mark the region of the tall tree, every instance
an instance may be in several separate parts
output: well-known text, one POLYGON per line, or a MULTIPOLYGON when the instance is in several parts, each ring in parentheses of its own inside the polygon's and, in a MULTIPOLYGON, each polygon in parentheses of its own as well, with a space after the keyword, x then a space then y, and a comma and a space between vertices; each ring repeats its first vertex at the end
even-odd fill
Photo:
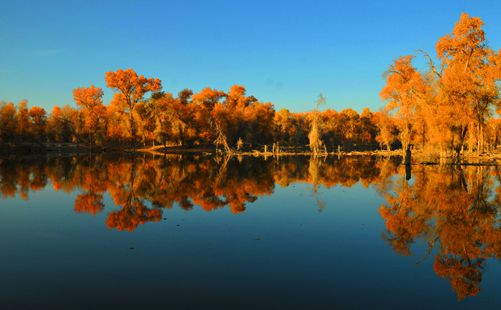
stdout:
POLYGON ((197 113, 195 114, 196 122, 198 122, 199 133, 199 137, 207 142, 216 144, 217 145, 222 145, 226 151, 230 151, 230 148, 228 144, 226 134, 224 130, 224 125, 221 121, 222 112, 218 107, 214 113, 213 111, 215 107, 226 95, 224 92, 216 89, 207 88, 202 89, 199 93, 192 95, 192 100, 194 104, 198 105, 197 113), (216 118, 213 118, 215 114, 216 118))
POLYGON ((318 110, 321 105, 325 104, 326 100, 324 96, 321 93, 315 103, 315 109, 312 114, 311 127, 310 131, 308 135, 309 143, 311 151, 316 155, 320 153, 322 147, 324 147, 324 143, 321 138, 320 125, 319 111, 318 110))
POLYGON ((143 100, 145 95, 149 92, 156 92, 162 89, 161 82, 158 78, 147 78, 142 75, 138 75, 133 69, 130 68, 125 70, 118 70, 115 72, 108 72, 105 74, 105 78, 107 86, 118 92, 120 97, 119 101, 129 117, 130 135, 133 140, 136 136, 136 129, 133 112, 137 103, 143 100))
POLYGON ((101 142, 104 138, 106 127, 106 109, 101 101, 104 94, 102 89, 93 85, 88 87, 74 89, 73 94, 74 99, 78 107, 80 107, 83 121, 83 132, 89 136, 89 145, 96 144, 98 138, 101 142))
POLYGON ((498 82, 501 78, 501 71, 496 63, 496 53, 489 48, 485 39, 485 33, 482 28, 484 23, 480 18, 471 17, 464 12, 451 33, 439 39, 436 46, 437 55, 440 63, 442 73, 440 87, 440 98, 442 102, 448 109, 453 117, 449 120, 451 129, 454 133, 453 138, 458 137, 457 142, 453 142, 455 149, 462 148, 468 129, 473 130, 477 141, 477 151, 481 152, 483 148, 483 139, 486 120, 492 109, 499 99, 499 86, 498 82))
POLYGON ((400 140, 402 144, 402 149, 405 154, 405 163, 410 165, 410 146, 411 144, 416 111, 418 107, 424 100, 424 95, 426 92, 426 87, 423 77, 415 68, 412 64, 413 56, 402 56, 395 60, 386 73, 386 84, 383 88, 380 94, 381 98, 388 103, 386 108, 390 113, 394 113, 400 133, 400 140))

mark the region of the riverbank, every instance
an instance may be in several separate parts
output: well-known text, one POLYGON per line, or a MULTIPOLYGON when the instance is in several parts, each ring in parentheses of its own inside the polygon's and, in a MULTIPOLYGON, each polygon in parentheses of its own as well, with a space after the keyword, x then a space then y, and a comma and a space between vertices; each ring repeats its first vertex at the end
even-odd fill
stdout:
MULTIPOLYGON (((387 157, 402 157, 402 150, 367 150, 314 153, 304 148, 297 148, 293 151, 278 151, 273 152, 261 150, 251 150, 224 152, 211 145, 197 146, 167 146, 159 145, 151 147, 140 147, 117 145, 99 146, 99 147, 73 143, 37 143, 5 144, 0 144, 0 155, 4 156, 29 155, 33 155, 50 154, 54 156, 63 155, 72 155, 108 153, 146 153, 154 155, 162 155, 166 154, 179 155, 197 154, 212 155, 218 155, 230 157, 246 156, 263 157, 304 156, 328 157, 333 156, 364 156, 387 157)), ((440 157, 436 154, 430 154, 415 150, 412 154, 412 165, 439 165, 443 164, 454 165, 501 165, 501 152, 482 153, 480 154, 474 153, 463 153, 460 161, 454 160, 452 156, 444 157, 440 157)))
MULTIPOLYGON (((350 151, 315 153, 305 150, 292 152, 288 151, 273 152, 256 150, 236 151, 232 151, 228 153, 219 152, 213 147, 184 147, 172 146, 166 148, 162 146, 155 146, 157 147, 136 149, 135 151, 157 155, 170 154, 220 154, 221 156, 234 157, 245 156, 264 157, 266 158, 271 157, 300 156, 315 156, 320 158, 333 156, 337 157, 354 156, 367 156, 382 157, 386 158, 391 157, 403 157, 402 150, 382 150, 350 151)), ((501 165, 501 153, 484 153, 480 154, 474 153, 464 153, 459 162, 451 156, 444 157, 440 157, 436 154, 431 154, 418 151, 413 151, 411 165, 497 165, 501 165)))

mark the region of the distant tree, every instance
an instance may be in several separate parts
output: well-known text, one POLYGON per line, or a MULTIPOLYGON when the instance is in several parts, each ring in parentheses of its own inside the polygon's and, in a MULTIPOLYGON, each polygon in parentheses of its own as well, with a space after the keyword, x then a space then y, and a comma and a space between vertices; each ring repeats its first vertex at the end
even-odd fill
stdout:
POLYGON ((215 113, 212 112, 215 107, 226 95, 224 92, 216 89, 204 88, 198 93, 193 95, 192 98, 193 103, 199 107, 194 116, 197 123, 198 135, 200 140, 219 145, 223 145, 226 150, 230 150, 228 144, 221 119, 224 113, 220 113, 222 109, 217 109, 215 113), (213 119, 215 114, 217 119, 213 119))
POLYGON ((275 132, 275 139, 287 145, 294 144, 293 139, 296 134, 296 126, 294 126, 294 120, 290 111, 286 109, 282 109, 276 113, 274 118, 275 132))
POLYGON ((315 103, 315 109, 313 113, 311 123, 311 127, 310 131, 308 135, 309 143, 311 151, 315 154, 317 154, 321 152, 322 147, 324 147, 324 144, 321 138, 320 126, 319 121, 319 112, 318 110, 321 105, 325 104, 326 100, 324 96, 321 93, 315 103))
POLYGON ((16 131, 17 138, 22 141, 27 141, 30 137, 30 121, 28 108, 28 104, 26 100, 23 100, 19 102, 17 106, 16 117, 17 120, 16 131))
POLYGON ((46 128, 47 132, 47 136, 50 141, 57 142, 75 142, 76 126, 75 122, 78 119, 77 114, 79 113, 68 105, 66 105, 62 108, 56 105, 53 109, 48 118, 46 128))
POLYGON ((13 142, 15 136, 17 123, 16 114, 16 108, 12 102, 8 103, 0 102, 0 139, 5 142, 13 142))
POLYGON ((216 89, 212 89, 208 87, 203 89, 198 93, 193 95, 192 98, 193 102, 198 105, 205 108, 209 113, 213 109, 215 105, 221 101, 221 99, 225 97, 226 95, 224 92, 216 89))
POLYGON ((193 94, 193 91, 189 89, 184 89, 178 93, 178 97, 181 104, 183 105, 187 105, 190 101, 191 98, 193 94))
POLYGON ((40 142, 44 142, 45 140, 45 134, 46 130, 45 129, 47 118, 46 112, 43 108, 35 106, 36 107, 32 107, 29 111, 29 113, 31 124, 32 132, 36 141, 40 142))
POLYGON ((382 111, 377 113, 377 127, 379 128, 379 132, 376 138, 377 142, 381 145, 386 147, 387 151, 391 151, 391 145, 397 140, 398 136, 398 130, 395 124, 393 119, 388 115, 386 111, 382 111))

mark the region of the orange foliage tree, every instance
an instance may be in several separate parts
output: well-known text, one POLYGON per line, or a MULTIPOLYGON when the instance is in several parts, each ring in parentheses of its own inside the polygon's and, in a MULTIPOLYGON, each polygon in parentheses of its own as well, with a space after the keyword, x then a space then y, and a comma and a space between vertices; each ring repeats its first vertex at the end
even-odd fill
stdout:
POLYGON ((501 71, 499 67, 499 54, 488 47, 483 28, 483 21, 479 18, 463 13, 451 33, 440 38, 436 45, 438 64, 434 64, 429 55, 425 54, 428 58, 430 67, 430 84, 434 89, 435 96, 429 109, 428 120, 432 141, 437 144, 443 156, 447 150, 454 151, 454 156, 459 159, 466 144, 471 151, 483 152, 486 126, 494 108, 499 104, 499 81, 501 77, 501 71))
POLYGON ((40 142, 44 142, 45 140, 45 131, 46 121, 47 119, 46 112, 43 108, 35 106, 36 107, 32 107, 29 111, 29 113, 31 124, 32 132, 36 141, 40 142))
MULTIPOLYGON (((386 108, 390 113, 395 109, 395 121, 400 133, 399 137, 404 152, 408 152, 412 141, 417 111, 421 110, 426 97, 427 88, 423 77, 414 67, 411 63, 413 56, 401 56, 392 64, 386 74, 386 84, 382 90, 380 95, 383 100, 388 101, 386 108)), ((408 159, 406 155, 406 163, 408 159)))
POLYGON ((17 124, 16 115, 16 110, 14 105, 11 101, 11 103, 0 103, 0 137, 1 141, 12 142, 14 138, 17 124))
POLYGON ((118 92, 119 95, 116 100, 120 103, 119 106, 128 114, 129 118, 130 135, 133 140, 136 136, 136 127, 133 113, 136 106, 139 102, 143 100, 145 95, 149 92, 154 92, 158 91, 162 88, 161 81, 157 78, 147 78, 142 75, 138 75, 133 69, 130 68, 125 70, 118 70, 114 72, 108 72, 105 74, 105 78, 107 86, 118 92))
POLYGON ((83 122, 82 131, 85 134, 89 135, 89 143, 91 146, 99 141, 101 144, 104 138, 107 124, 106 123, 106 109, 101 101, 104 94, 102 89, 91 85, 90 87, 84 88, 78 88, 73 90, 73 96, 75 101, 81 112, 83 122))

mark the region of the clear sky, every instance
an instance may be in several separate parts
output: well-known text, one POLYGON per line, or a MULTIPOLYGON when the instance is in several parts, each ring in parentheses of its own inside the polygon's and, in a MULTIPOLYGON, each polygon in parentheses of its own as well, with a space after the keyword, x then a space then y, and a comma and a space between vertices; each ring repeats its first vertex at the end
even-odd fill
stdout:
POLYGON ((113 92, 105 87, 104 72, 131 67, 147 77, 157 77, 161 79, 165 91, 175 93, 187 87, 197 91, 206 86, 227 90, 234 84, 244 85, 250 93, 263 101, 272 101, 277 109, 287 108, 293 111, 310 110, 320 91, 328 98, 326 107, 338 110, 351 107, 359 111, 365 106, 378 110, 382 105, 378 95, 383 83, 382 74, 395 57, 412 53, 417 49, 424 49, 434 54, 434 46, 438 38, 451 31, 462 11, 483 18, 490 47, 501 49, 501 1, 462 0, 380 1, 293 1, 254 0, 250 1, 134 1, 130 0, 110 1, 46 1, 0 0, 0 99, 16 102, 24 98, 32 105, 39 105, 49 110, 55 105, 72 104, 72 88, 94 85, 105 88, 105 100, 109 101, 113 92))

